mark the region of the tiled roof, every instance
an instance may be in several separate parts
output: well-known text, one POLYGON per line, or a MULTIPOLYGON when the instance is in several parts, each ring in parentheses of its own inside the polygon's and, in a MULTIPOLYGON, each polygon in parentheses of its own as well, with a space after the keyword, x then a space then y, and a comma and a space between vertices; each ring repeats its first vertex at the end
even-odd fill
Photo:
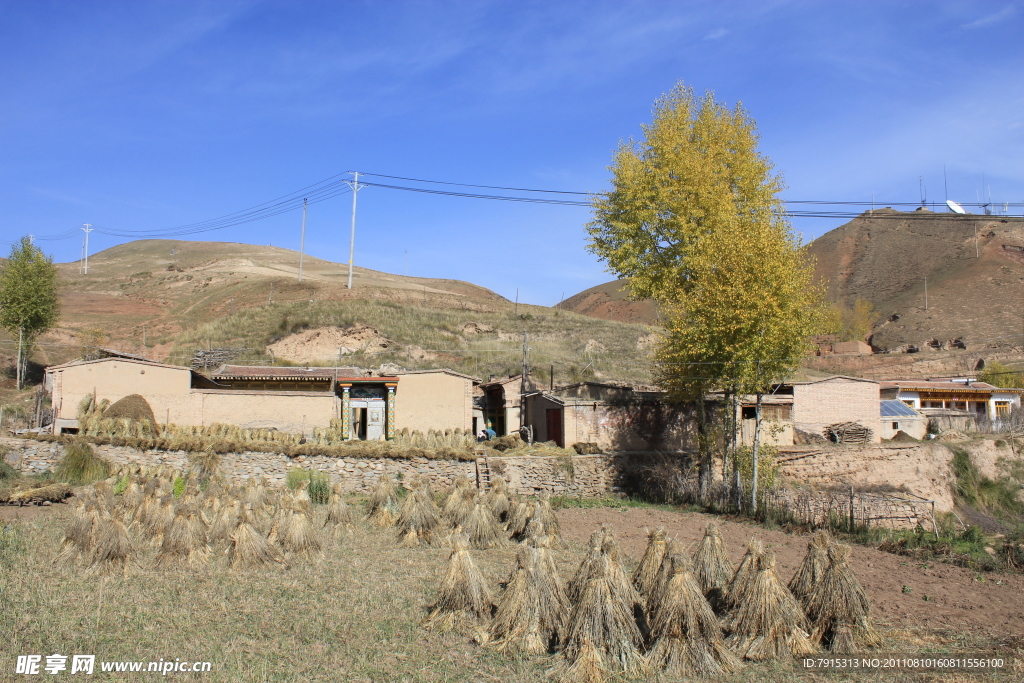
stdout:
POLYGON ((913 391, 950 391, 988 393, 1000 391, 1019 392, 1024 391, 1020 389, 1003 389, 984 382, 972 381, 970 384, 945 380, 890 380, 881 382, 881 389, 891 389, 895 388, 913 391))
POLYGON ((223 365, 213 373, 212 377, 219 379, 284 379, 317 381, 332 380, 336 377, 364 377, 366 373, 362 370, 350 367, 339 368, 327 367, 309 367, 251 366, 223 365))

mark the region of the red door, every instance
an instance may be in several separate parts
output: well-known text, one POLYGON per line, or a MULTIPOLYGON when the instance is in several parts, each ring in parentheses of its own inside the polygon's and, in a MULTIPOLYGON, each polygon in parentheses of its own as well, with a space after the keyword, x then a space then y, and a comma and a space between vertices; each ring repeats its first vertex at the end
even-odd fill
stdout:
POLYGON ((564 447, 563 436, 563 409, 546 409, 547 433, 547 439, 554 442, 560 447, 564 447))

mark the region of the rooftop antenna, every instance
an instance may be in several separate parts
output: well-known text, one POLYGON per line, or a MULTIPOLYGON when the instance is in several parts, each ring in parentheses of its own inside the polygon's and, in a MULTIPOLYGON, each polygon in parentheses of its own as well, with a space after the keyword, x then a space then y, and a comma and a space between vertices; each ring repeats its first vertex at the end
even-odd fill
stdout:
POLYGON ((920 204, 923 209, 926 205, 926 189, 923 183, 923 176, 919 176, 919 184, 920 204))

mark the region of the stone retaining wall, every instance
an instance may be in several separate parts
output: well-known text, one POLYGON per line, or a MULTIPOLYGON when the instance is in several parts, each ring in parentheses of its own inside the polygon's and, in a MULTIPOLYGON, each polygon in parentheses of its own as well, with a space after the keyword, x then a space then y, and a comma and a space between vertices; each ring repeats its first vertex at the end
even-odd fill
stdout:
MULTIPOLYGON (((272 486, 283 486, 289 469, 309 469, 326 473, 332 483, 341 483, 346 492, 367 493, 384 473, 403 479, 416 475, 427 476, 436 488, 451 485, 457 476, 464 475, 476 482, 480 470, 505 478, 513 491, 529 495, 542 490, 558 495, 597 497, 617 491, 615 480, 619 465, 615 456, 595 455, 553 458, 530 456, 487 459, 481 463, 419 458, 407 460, 316 456, 288 457, 282 454, 248 452, 221 455, 220 471, 232 482, 240 484, 252 477, 265 477, 272 486)), ((55 469, 64 453, 60 444, 5 438, 0 441, 9 448, 8 462, 27 475, 55 469)), ((193 469, 185 452, 142 451, 128 447, 94 445, 93 450, 116 466, 134 464, 150 467, 167 466, 182 471, 193 469)))

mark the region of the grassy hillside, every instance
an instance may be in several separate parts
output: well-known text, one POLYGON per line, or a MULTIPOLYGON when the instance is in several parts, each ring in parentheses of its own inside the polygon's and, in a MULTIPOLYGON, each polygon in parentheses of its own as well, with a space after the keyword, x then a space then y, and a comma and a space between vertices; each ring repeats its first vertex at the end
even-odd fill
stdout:
MULTIPOLYGON (((278 247, 229 243, 145 240, 120 245, 90 256, 90 274, 81 274, 79 262, 60 264, 62 313, 58 328, 40 339, 32 359, 41 366, 80 357, 96 346, 107 346, 176 364, 187 364, 197 349, 228 347, 238 349, 238 362, 270 362, 267 345, 300 332, 319 328, 367 325, 376 328, 388 347, 346 356, 345 364, 373 366, 391 362, 407 368, 447 367, 478 376, 514 373, 521 367, 523 330, 529 334, 530 363, 546 380, 553 364, 556 382, 589 378, 646 382, 651 378, 648 358, 651 329, 644 325, 605 321, 550 308, 515 304, 487 289, 463 281, 399 276, 356 267, 352 289, 347 288, 347 266, 307 256, 303 262, 303 282, 297 281, 299 253, 278 247)), ((9 338, 0 347, 0 363, 13 354, 9 338)))

